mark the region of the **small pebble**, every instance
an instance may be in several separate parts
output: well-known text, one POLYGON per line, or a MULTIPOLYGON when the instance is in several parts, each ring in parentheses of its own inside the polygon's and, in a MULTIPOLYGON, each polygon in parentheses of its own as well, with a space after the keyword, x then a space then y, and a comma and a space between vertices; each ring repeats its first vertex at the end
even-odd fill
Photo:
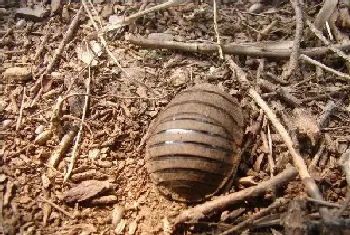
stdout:
POLYGON ((44 126, 43 125, 39 125, 35 130, 35 134, 38 135, 42 133, 43 133, 44 129, 44 126))
POLYGON ((261 12, 263 5, 260 3, 254 3, 248 10, 249 13, 257 13, 261 12))
POLYGON ((7 119, 3 121, 3 127, 4 129, 8 128, 13 124, 13 120, 9 119, 7 119))

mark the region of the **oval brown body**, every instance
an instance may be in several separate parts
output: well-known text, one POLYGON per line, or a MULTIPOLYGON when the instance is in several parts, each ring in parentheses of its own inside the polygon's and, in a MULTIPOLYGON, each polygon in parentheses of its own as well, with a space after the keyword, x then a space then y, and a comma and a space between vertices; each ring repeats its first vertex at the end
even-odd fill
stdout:
POLYGON ((161 193, 171 197, 175 200, 180 201, 192 202, 205 200, 221 190, 236 172, 241 157, 240 148, 243 135, 243 122, 242 111, 238 102, 229 95, 215 86, 208 84, 201 84, 185 90, 176 96, 160 114, 155 121, 149 131, 150 135, 147 141, 146 152, 146 165, 151 178, 161 193))

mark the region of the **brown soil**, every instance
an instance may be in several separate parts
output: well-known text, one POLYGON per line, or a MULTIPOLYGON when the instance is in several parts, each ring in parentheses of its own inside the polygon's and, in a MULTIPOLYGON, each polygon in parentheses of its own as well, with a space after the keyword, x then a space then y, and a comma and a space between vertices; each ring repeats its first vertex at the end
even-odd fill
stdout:
MULTIPOLYGON (((149 178, 145 165, 145 141, 150 123, 175 95, 184 89, 200 83, 212 83, 238 99, 244 111, 246 133, 242 147, 245 151, 231 191, 238 191, 266 180, 282 171, 292 160, 282 139, 248 94, 225 60, 220 60, 218 52, 209 54, 158 49, 144 49, 126 41, 126 34, 140 35, 161 42, 169 40, 190 43, 216 43, 216 35, 214 30, 212 5, 187 3, 141 17, 136 22, 108 34, 109 49, 121 64, 123 72, 104 49, 93 58, 91 69, 82 61, 90 59, 86 43, 101 45, 87 14, 82 13, 72 38, 68 38, 61 54, 51 71, 46 71, 81 5, 63 5, 47 16, 32 18, 14 12, 19 6, 8 6, 0 9, 1 57, 2 86, 1 95, 2 146, 0 184, 2 233, 7 235, 18 234, 166 234, 174 231, 173 222, 177 214, 193 205, 171 201, 159 194, 149 178), (84 107, 84 96, 71 96, 63 102, 61 113, 57 114, 56 104, 59 98, 75 93, 86 93, 90 76, 90 98, 72 173, 67 181, 64 177, 68 170, 84 107), (52 164, 49 160, 60 150, 64 154, 52 164), (5 69, 21 67, 15 74, 5 75, 5 69), (271 153, 275 166, 272 173, 267 157, 271 153), (68 140, 65 151, 61 149, 63 135, 68 140), (38 140, 48 129, 53 132, 43 140, 38 140), (273 143, 270 150, 269 139, 273 143), (35 57, 39 50, 43 51, 35 57)), ((290 58, 232 55, 233 60, 243 69, 249 80, 288 130, 307 165, 321 192, 325 201, 343 205, 349 189, 342 161, 350 152, 350 117, 349 81, 301 60, 298 69, 286 80, 281 80, 281 75, 290 58), (322 120, 333 101, 335 106, 322 120), (292 101, 284 96, 286 92, 293 97, 292 101), (315 157, 319 157, 319 161, 312 163, 315 157)), ((252 4, 236 3, 219 5, 217 25, 222 44, 294 40, 296 22, 294 9, 290 3, 278 5, 262 5, 259 13, 248 13, 252 4), (272 28, 264 34, 260 32, 274 21, 272 28)), ((219 234, 267 207, 277 197, 307 201, 304 185, 297 178, 285 186, 271 190, 267 194, 249 199, 201 220, 177 229, 174 233, 187 234, 219 234), (231 218, 224 219, 231 212, 231 218)), ((265 221, 256 221, 250 232, 274 234, 284 233, 282 214, 288 213, 285 205, 273 211, 265 221), (270 226, 260 225, 277 219, 270 226)), ((106 26, 110 15, 122 17, 138 12, 142 4, 95 5, 102 25, 106 26)), ((313 58, 334 69, 349 74, 349 62, 330 51, 326 54, 313 58)), ((339 35, 331 43, 349 42, 349 11, 339 10, 340 14, 335 22, 339 35)), ((323 45, 305 25, 300 49, 323 45)), ((319 221, 317 203, 307 202, 307 207, 300 209, 307 215, 305 221, 319 221)), ((303 12, 312 22, 322 6, 311 1, 303 6, 303 12)), ((349 220, 349 209, 341 217, 349 220)), ((335 212, 340 208, 332 206, 328 209, 335 212)))

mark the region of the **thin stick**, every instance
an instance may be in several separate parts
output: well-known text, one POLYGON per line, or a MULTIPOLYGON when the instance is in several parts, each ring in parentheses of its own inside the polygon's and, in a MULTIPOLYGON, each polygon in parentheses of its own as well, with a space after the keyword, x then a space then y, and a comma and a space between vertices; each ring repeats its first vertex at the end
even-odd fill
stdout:
MULTIPOLYGON (((289 151, 292 156, 294 164, 297 168, 302 181, 306 188, 307 193, 313 198, 319 200, 323 200, 322 196, 314 180, 310 175, 308 171, 304 160, 294 148, 292 140, 287 131, 281 124, 279 120, 266 103, 255 90, 251 88, 249 91, 249 95, 257 102, 260 107, 265 113, 270 120, 272 124, 276 129, 283 139, 289 151)), ((320 208, 320 213, 324 219, 329 218, 328 212, 326 208, 320 208)))
MULTIPOLYGON (((99 35, 100 42, 101 42, 104 47, 105 47, 106 51, 111 58, 117 65, 120 70, 125 74, 127 78, 136 83, 144 87, 152 93, 156 95, 158 95, 154 90, 150 89, 147 85, 136 79, 135 79, 123 68, 118 60, 113 53, 109 50, 107 41, 106 41, 102 35, 99 35)), ((93 17, 90 10, 86 4, 86 0, 82 0, 82 3, 85 10, 90 18, 90 20, 92 23, 96 31, 99 32, 99 28, 95 21, 94 22, 93 17)))
POLYGON ((67 172, 64 177, 64 182, 66 182, 69 178, 73 170, 75 161, 76 160, 77 152, 79 147, 79 143, 82 135, 82 131, 89 102, 89 96, 91 93, 91 87, 90 89, 91 83, 91 64, 89 64, 88 71, 89 74, 87 84, 87 96, 85 96, 85 98, 82 116, 79 128, 79 131, 77 135, 71 155, 70 162, 67 172))
MULTIPOLYGON (((296 28, 295 37, 293 42, 292 53, 291 52, 288 68, 284 72, 281 77, 285 80, 288 80, 289 76, 296 70, 298 66, 298 62, 300 47, 300 43, 302 35, 302 24, 303 26, 302 17, 302 12, 301 7, 300 0, 293 0, 295 1, 294 5, 296 16, 296 28)), ((291 0, 292 6, 293 4, 292 0, 291 0)))
POLYGON ((309 170, 312 172, 314 172, 321 156, 325 149, 325 141, 323 137, 320 142, 320 146, 317 152, 309 165, 309 170))
POLYGON ((287 204, 290 200, 282 198, 280 198, 278 199, 267 207, 267 208, 262 210, 255 214, 251 216, 246 220, 236 225, 232 228, 220 234, 223 235, 235 234, 245 229, 248 229, 250 225, 252 225, 255 220, 259 219, 264 216, 271 213, 271 211, 278 208, 283 205, 287 204))
MULTIPOLYGON (((290 41, 282 41, 277 43, 275 42, 265 42, 243 43, 232 43, 221 45, 224 54, 241 55, 284 58, 290 57, 291 53, 292 52, 290 48, 281 48, 281 44, 288 44, 290 41)), ((217 52, 217 45, 212 43, 188 43, 172 41, 160 41, 141 38, 131 34, 125 36, 125 40, 132 44, 145 48, 174 50, 190 52, 210 53, 217 52)), ((317 56, 326 54, 329 50, 329 47, 313 47, 301 50, 300 49, 300 53, 306 54, 312 56, 317 56)), ((349 41, 344 43, 338 44, 333 45, 337 48, 343 50, 350 50, 350 45, 349 41)))
POLYGON ((217 9, 216 0, 213 0, 213 4, 214 18, 213 16, 214 20, 214 28, 217 40, 217 44, 219 48, 219 52, 220 58, 222 61, 224 58, 222 49, 221 44, 220 36, 218 31, 217 20, 217 9))
POLYGON ((270 131, 269 124, 267 125, 267 129, 268 145, 269 153, 268 157, 271 170, 271 174, 274 175, 275 166, 274 161, 272 155, 272 140, 270 131))
POLYGON ((72 39, 75 28, 78 26, 79 20, 80 15, 83 13, 83 7, 81 6, 78 11, 78 12, 73 19, 67 31, 66 32, 64 37, 54 55, 52 60, 51 60, 44 73, 47 74, 51 72, 52 72, 54 67, 61 57, 61 55, 64 50, 64 46, 72 39))
POLYGON ((201 218, 214 212, 225 210, 229 206, 240 201, 244 200, 249 197, 261 195, 272 188, 285 184, 297 176, 297 171, 295 167, 289 166, 284 171, 277 175, 270 178, 269 180, 261 182, 258 185, 247 188, 241 191, 236 192, 223 196, 221 196, 211 201, 206 202, 198 205, 193 208, 188 209, 180 213, 175 220, 175 224, 182 223, 192 221, 196 221, 201 218))
POLYGON ((344 59, 349 62, 350 62, 350 56, 347 55, 342 51, 332 45, 326 38, 322 33, 322 32, 317 29, 314 24, 312 24, 308 19, 306 22, 310 29, 319 39, 320 40, 329 47, 329 51, 330 50, 337 54, 344 59))
POLYGON ((75 217, 74 215, 68 212, 61 208, 56 204, 50 201, 45 199, 42 197, 40 197, 39 200, 46 203, 50 205, 54 208, 62 213, 67 216, 71 218, 72 219, 76 218, 75 217))
POLYGON ((338 204, 325 201, 321 200, 323 201, 313 199, 309 197, 307 197, 307 201, 313 202, 313 203, 326 206, 330 207, 334 207, 341 208, 342 206, 338 204))
MULTIPOLYGON (((112 31, 119 29, 119 28, 127 25, 134 22, 137 19, 150 13, 178 5, 179 4, 181 4, 181 1, 175 0, 170 0, 166 2, 165 3, 157 5, 153 7, 151 7, 141 12, 136 13, 127 17, 116 23, 111 24, 107 26, 102 29, 102 32, 106 33, 112 31)), ((85 2, 85 0, 82 0, 82 2, 85 2)))
POLYGON ((23 87, 23 92, 21 104, 19 116, 16 123, 16 131, 18 131, 21 125, 22 120, 23 116, 24 104, 25 97, 26 87, 23 87))
POLYGON ((261 41, 261 40, 263 36, 263 35, 267 35, 270 31, 277 23, 277 21, 275 20, 273 21, 267 26, 259 32, 257 39, 257 41, 261 41))
POLYGON ((270 155, 270 150, 268 140, 266 133, 265 133, 262 129, 260 133, 261 137, 263 146, 265 150, 264 152, 267 157, 269 165, 270 171, 270 176, 272 176, 274 175, 274 171, 275 167, 273 159, 271 153, 270 155))
POLYGON ((299 58, 304 60, 309 63, 313 64, 329 72, 333 73, 344 80, 349 81, 350 79, 350 75, 349 75, 345 73, 340 72, 328 67, 325 65, 317 61, 312 59, 308 56, 304 54, 301 54, 299 58))

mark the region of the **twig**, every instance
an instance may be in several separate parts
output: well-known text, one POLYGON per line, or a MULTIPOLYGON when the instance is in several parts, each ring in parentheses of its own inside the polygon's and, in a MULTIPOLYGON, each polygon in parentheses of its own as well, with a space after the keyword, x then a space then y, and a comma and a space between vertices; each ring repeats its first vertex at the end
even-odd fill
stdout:
POLYGON ((292 5, 294 5, 296 15, 296 27, 295 38, 293 42, 292 53, 291 53, 288 67, 282 74, 283 81, 284 80, 288 80, 288 79, 293 72, 297 70, 298 65, 298 61, 300 48, 300 44, 302 33, 302 24, 303 26, 302 17, 302 12, 301 7, 300 0, 295 0, 294 4, 292 0, 291 1, 292 5))
POLYGON ((242 69, 235 63, 230 55, 225 55, 225 58, 229 64, 232 71, 236 74, 237 78, 238 79, 240 83, 242 88, 245 89, 249 88, 250 87, 250 83, 246 75, 242 69))
POLYGON ((257 39, 257 41, 261 41, 261 40, 263 36, 268 34, 273 27, 277 24, 277 21, 275 20, 273 21, 267 26, 259 32, 257 39))
POLYGON ((74 31, 78 25, 80 16, 83 12, 83 7, 81 6, 78 11, 71 23, 64 37, 54 55, 53 58, 47 67, 44 73, 47 74, 52 72, 54 67, 59 60, 66 44, 72 39, 74 31))
POLYGON ((261 75, 264 69, 264 64, 265 62, 264 61, 266 60, 262 59, 257 60, 259 61, 259 66, 257 72, 256 79, 258 82, 261 77, 261 75))
POLYGON ((350 62, 350 56, 347 55, 342 51, 335 47, 334 46, 334 45, 330 43, 322 33, 322 32, 317 29, 314 24, 312 24, 308 19, 306 22, 310 29, 319 39, 320 40, 329 47, 329 51, 330 50, 337 54, 345 60, 349 62, 350 62))
POLYGON ((35 102, 37 101, 42 94, 43 93, 42 86, 44 75, 52 72, 54 68, 54 67, 61 57, 61 55, 64 50, 65 45, 72 39, 74 31, 78 25, 80 16, 83 12, 83 7, 81 6, 78 11, 71 23, 66 33, 65 34, 63 39, 60 44, 58 48, 55 52, 53 57, 49 64, 46 68, 44 72, 40 75, 40 78, 36 83, 32 90, 36 90, 40 88, 40 89, 34 98, 31 104, 31 107, 33 107, 35 102))
POLYGON ((336 217, 334 218, 339 218, 343 214, 345 210, 349 209, 348 206, 349 208, 350 198, 350 192, 349 190, 350 188, 348 188, 347 196, 346 199, 341 207, 336 213, 334 216, 336 217))
POLYGON ((338 3, 338 0, 325 0, 324 3, 323 7, 322 7, 317 15, 314 23, 315 27, 319 30, 322 30, 326 22, 327 22, 334 11, 338 3))
POLYGON ((67 172, 64 177, 64 182, 66 182, 69 178, 73 170, 73 169, 77 155, 78 147, 79 149, 80 140, 82 136, 82 132, 83 126, 85 119, 89 102, 89 96, 91 93, 91 64, 89 64, 88 71, 89 74, 86 86, 87 86, 87 96, 85 96, 85 98, 82 116, 77 137, 75 141, 71 155, 70 162, 67 172))
POLYGON ((99 24, 102 29, 102 25, 101 18, 98 13, 98 12, 94 6, 91 0, 88 0, 89 3, 93 11, 93 12, 97 18, 99 24))
POLYGON ((25 95, 26 89, 26 87, 23 87, 23 92, 21 104, 19 116, 16 123, 16 131, 18 131, 21 125, 23 114, 24 106, 25 106, 24 102, 26 94, 25 95))
MULTIPOLYGON (((175 6, 182 3, 178 0, 170 0, 162 4, 157 5, 153 7, 151 7, 141 12, 139 12, 124 18, 119 22, 115 22, 112 26, 111 24, 103 28, 102 31, 103 33, 107 33, 111 31, 114 31, 120 28, 121 27, 128 25, 136 21, 136 19, 137 19, 150 13, 163 9, 175 6)), ((81 1, 84 2, 85 0, 81 1)))
MULTIPOLYGON (((281 124, 276 116, 268 106, 265 101, 263 101, 258 93, 254 90, 250 88, 249 94, 258 104, 263 110, 270 120, 272 124, 277 130, 283 139, 289 151, 292 156, 294 164, 297 168, 302 181, 306 188, 307 193, 313 198, 319 200, 323 200, 322 196, 314 180, 310 175, 308 171, 304 160, 296 150, 294 149, 292 140, 287 131, 281 124)), ((327 208, 320 208, 320 213, 324 219, 329 218, 327 208)))
POLYGON ((314 172, 321 156, 321 155, 325 149, 325 142, 324 138, 322 138, 320 144, 320 146, 317 152, 311 162, 308 169, 309 169, 310 172, 314 172))
POLYGON ((274 175, 275 167, 274 161, 272 155, 272 142, 270 132, 269 125, 267 125, 267 131, 268 131, 267 135, 266 135, 268 139, 267 138, 268 150, 268 160, 270 167, 270 171, 271 171, 270 173, 272 177, 274 175))
POLYGON ((39 200, 46 203, 50 205, 54 208, 62 213, 67 216, 71 218, 72 219, 76 218, 75 217, 74 215, 68 212, 61 208, 56 204, 50 201, 45 199, 42 197, 40 197, 39 200))
POLYGON ((288 203, 290 200, 282 198, 280 198, 278 199, 267 207, 267 208, 262 210, 255 214, 251 216, 246 220, 238 224, 232 228, 222 233, 221 234, 221 235, 225 235, 234 234, 239 232, 243 230, 248 228, 255 220, 259 219, 264 216, 271 213, 271 211, 278 208, 283 205, 288 203))
POLYGON ((161 97, 146 97, 130 96, 123 96, 113 95, 105 94, 107 95, 103 95, 100 97, 95 97, 93 96, 92 98, 100 99, 107 98, 124 99, 134 99, 138 100, 136 99, 143 100, 156 100, 163 99, 167 97, 167 95, 165 95, 161 97))
MULTIPOLYGON (((289 48, 279 48, 282 44, 284 45, 289 43, 289 41, 282 41, 278 43, 274 42, 236 43, 232 43, 224 45, 221 45, 224 54, 241 55, 271 57, 283 58, 290 57, 292 50, 289 48)), ((175 50, 191 52, 213 53, 218 51, 218 47, 216 44, 204 43, 189 43, 170 41, 162 41, 152 40, 141 38, 130 34, 125 36, 126 41, 135 45, 140 46, 146 48, 175 50)), ((311 56, 317 56, 326 54, 329 50, 329 47, 313 47, 299 51, 303 54, 311 56)), ((350 50, 350 42, 346 42, 341 44, 334 44, 335 47, 341 50, 350 50)))
POLYGON ((269 81, 263 79, 259 79, 258 83, 260 88, 261 88, 268 91, 269 92, 276 92, 279 97, 285 101, 290 105, 293 107, 299 107, 301 103, 301 101, 290 93, 286 88, 279 86, 281 85, 276 85, 272 83, 269 81))
POLYGON ((342 87, 336 88, 333 90, 326 91, 325 93, 317 95, 317 96, 309 97, 299 100, 304 104, 311 101, 327 99, 327 98, 340 94, 347 94, 346 91, 347 93, 350 89, 350 86, 344 86, 342 87))
POLYGON ((180 213, 177 217, 175 221, 176 224, 182 223, 190 221, 196 221, 204 216, 205 216, 217 211, 221 211, 233 204, 246 199, 253 196, 257 196, 262 194, 270 189, 284 184, 295 178, 297 174, 296 168, 289 166, 282 172, 266 181, 264 181, 255 186, 250 187, 240 191, 223 196, 219 197, 212 201, 206 202, 202 204, 198 205, 193 208, 188 209, 180 213))
POLYGON ((322 201, 310 198, 311 197, 307 197, 307 201, 312 202, 316 204, 322 205, 330 207, 334 207, 341 208, 342 206, 338 204, 325 201, 322 200, 322 201))
POLYGON ((330 100, 330 102, 329 100, 324 108, 323 114, 319 117, 318 123, 318 127, 321 129, 326 126, 327 121, 331 114, 338 106, 334 101, 330 100))
POLYGON ((270 170, 270 175, 272 176, 274 175, 275 165, 273 160, 272 155, 270 152, 270 149, 268 141, 267 136, 263 130, 262 129, 260 133, 263 144, 265 156, 267 156, 268 161, 270 170))
POLYGON ((223 60, 224 58, 222 49, 221 44, 220 36, 218 31, 217 20, 217 9, 216 0, 213 0, 213 9, 214 13, 212 14, 214 14, 213 19, 214 17, 214 28, 216 36, 217 42, 218 48, 219 46, 219 51, 220 59, 223 60))
MULTIPOLYGON (((150 89, 147 85, 136 79, 135 79, 123 68, 118 60, 113 53, 109 50, 107 41, 106 41, 102 35, 99 35, 99 37, 100 41, 106 50, 106 51, 111 58, 117 65, 120 70, 125 74, 127 78, 136 83, 144 87, 152 93, 156 95, 158 95, 154 90, 150 89)), ((99 28, 95 21, 93 19, 91 12, 86 4, 86 0, 82 0, 82 4, 90 19, 94 27, 97 32, 99 31, 99 28)))
POLYGON ((349 81, 350 79, 350 75, 349 75, 345 73, 340 72, 328 67, 325 65, 317 61, 312 59, 308 56, 304 54, 301 54, 300 57, 300 59, 302 59, 309 63, 313 64, 329 72, 333 73, 339 77, 340 78, 344 80, 349 81))

